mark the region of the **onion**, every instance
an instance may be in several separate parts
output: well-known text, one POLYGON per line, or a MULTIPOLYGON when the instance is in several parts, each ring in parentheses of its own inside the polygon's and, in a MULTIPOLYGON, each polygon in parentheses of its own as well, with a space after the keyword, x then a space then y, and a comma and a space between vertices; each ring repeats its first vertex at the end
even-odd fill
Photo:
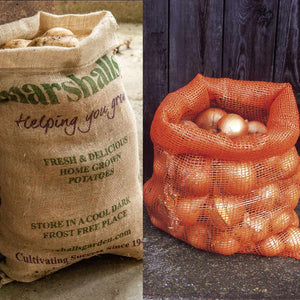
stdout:
POLYGON ((291 209, 295 209, 298 203, 300 195, 300 190, 299 185, 294 183, 295 184, 292 184, 288 185, 286 191, 284 192, 284 196, 282 200, 282 205, 288 205, 291 209))
POLYGON ((183 115, 181 119, 181 123, 183 123, 185 121, 193 121, 193 123, 196 117, 194 114, 190 114, 188 115, 183 115))
POLYGON ((176 168, 175 161, 173 156, 169 154, 165 151, 160 151, 156 150, 155 153, 154 161, 153 166, 153 172, 156 177, 161 181, 167 176, 171 178, 175 178, 176 168))
POLYGON ((260 242, 259 247, 259 251, 262 255, 269 256, 275 256, 279 254, 284 251, 285 247, 285 245, 278 235, 274 235, 260 242))
POLYGON ((186 227, 178 224, 178 222, 172 222, 172 225, 169 225, 168 230, 169 233, 173 236, 179 239, 185 239, 186 234, 185 231, 186 227))
POLYGON ((244 224, 248 226, 249 230, 251 233, 251 239, 253 242, 257 242, 264 239, 268 236, 269 232, 269 222, 270 222, 269 218, 267 214, 263 215, 253 215, 245 214, 244 219, 244 224))
POLYGON ((248 193, 255 188, 256 182, 256 173, 254 168, 247 162, 222 161, 216 168, 216 177, 219 183, 221 189, 228 193, 235 194, 244 194, 248 193))
POLYGON ((194 247, 205 250, 207 249, 208 237, 208 228, 200 224, 198 225, 196 225, 188 227, 186 231, 187 231, 187 242, 190 244, 194 247))
POLYGON ((248 124, 248 134, 264 134, 268 131, 267 130, 266 126, 262 123, 258 121, 249 121, 248 124))
POLYGON ((199 127, 210 131, 215 133, 217 132, 218 122, 221 118, 227 114, 224 110, 217 108, 210 108, 200 113, 197 117, 195 121, 195 122, 199 127))
POLYGON ((299 164, 299 157, 297 151, 295 147, 294 147, 282 155, 278 157, 277 161, 276 162, 276 168, 277 168, 279 172, 279 176, 282 178, 286 178, 292 176, 296 171, 299 164))
POLYGON ((211 209, 211 220, 214 225, 219 228, 223 229, 229 226, 231 226, 241 221, 246 211, 246 207, 242 198, 231 196, 216 196, 213 200, 214 203, 211 209))
POLYGON ((187 120, 183 120, 181 121, 180 122, 180 123, 185 125, 189 127, 189 128, 193 128, 199 130, 199 128, 193 121, 187 120))
POLYGON ((300 184, 300 163, 299 163, 297 168, 296 171, 295 176, 294 174, 294 179, 296 183, 300 184))
POLYGON ((158 218, 154 216, 150 216, 150 219, 152 223, 155 227, 157 227, 162 230, 167 231, 167 227, 164 221, 159 219, 158 218))
POLYGON ((178 185, 182 192, 185 193, 196 196, 203 196, 208 194, 212 186, 212 181, 210 177, 211 167, 211 162, 208 162, 203 159, 197 164, 195 164, 199 161, 196 161, 190 165, 185 166, 183 161, 180 167, 177 171, 178 181, 178 185))
POLYGON ((151 179, 144 184, 143 191, 143 197, 146 208, 150 211, 153 211, 155 204, 161 194, 162 196, 163 194, 160 183, 155 180, 151 179))
POLYGON ((240 243, 230 235, 227 233, 223 233, 223 234, 216 236, 215 240, 214 241, 214 251, 221 254, 226 255, 231 255, 239 251, 240 247, 240 243))
POLYGON ((291 226, 299 227, 299 218, 297 214, 293 209, 291 213, 292 214, 291 218, 292 222, 291 220, 291 226))
POLYGON ((280 195, 280 189, 278 185, 279 184, 274 183, 269 185, 268 185, 254 191, 246 202, 248 205, 253 211, 258 210, 271 210, 275 208, 276 202, 280 195))
POLYGON ((248 131, 248 125, 246 121, 240 116, 236 114, 227 114, 219 120, 218 125, 218 129, 232 138, 241 136, 246 135, 247 135, 248 131))
POLYGON ((251 241, 252 233, 250 229, 249 231, 249 226, 243 221, 239 223, 234 225, 232 228, 232 236, 236 239, 245 244, 250 242, 251 241))
POLYGON ((296 227, 292 226, 286 230, 286 238, 285 242, 286 246, 286 250, 290 252, 295 252, 300 250, 300 229, 296 227))
POLYGON ((272 232, 277 233, 279 233, 283 231, 289 226, 291 225, 292 219, 292 215, 290 210, 281 210, 277 212, 276 212, 274 216, 272 218, 270 222, 271 228, 272 228, 272 232))
POLYGON ((207 203, 208 196, 204 196, 206 197, 198 198, 184 198, 179 200, 177 205, 176 212, 177 218, 178 218, 181 225, 186 225, 186 226, 195 224, 200 217, 203 213, 203 209, 205 208, 206 201, 207 203))

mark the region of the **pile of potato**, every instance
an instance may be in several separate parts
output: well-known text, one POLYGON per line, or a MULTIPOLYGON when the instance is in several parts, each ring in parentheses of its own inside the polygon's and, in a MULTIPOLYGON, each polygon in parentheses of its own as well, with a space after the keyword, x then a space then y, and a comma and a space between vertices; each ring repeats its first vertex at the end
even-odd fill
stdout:
POLYGON ((71 30, 64 28, 59 27, 55 27, 48 30, 41 36, 36 36, 33 40, 19 39, 14 39, 7 42, 1 46, 1 49, 11 49, 18 48, 33 47, 48 46, 71 47, 75 47, 79 45, 79 40, 74 34, 71 30))

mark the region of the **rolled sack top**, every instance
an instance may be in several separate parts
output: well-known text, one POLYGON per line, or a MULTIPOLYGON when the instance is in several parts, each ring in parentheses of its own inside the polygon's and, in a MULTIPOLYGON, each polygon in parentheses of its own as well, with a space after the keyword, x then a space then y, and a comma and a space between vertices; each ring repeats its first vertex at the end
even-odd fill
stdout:
POLYGON ((39 72, 56 72, 68 69, 84 67, 92 63, 105 54, 110 49, 114 49, 118 44, 116 39, 112 38, 118 26, 112 14, 107 11, 102 11, 93 13, 78 15, 64 15, 62 16, 43 12, 39 12, 34 16, 6 24, 0 26, 0 46, 12 39, 32 39, 37 36, 42 34, 53 27, 62 27, 70 30, 76 35, 87 35, 84 39, 80 40, 78 46, 69 48, 52 46, 19 48, 13 49, 1 49, 0 54, 0 68, 2 72, 15 72, 15 65, 21 66, 22 71, 29 72, 39 70, 39 72), (72 20, 76 19, 76 22, 70 22, 70 16, 72 16, 72 20), (84 31, 79 32, 77 28, 84 28, 84 31), (9 30, 13 24, 16 30, 9 30), (33 55, 36 60, 31 60, 33 55), (109 40, 104 37, 110 36, 109 40))

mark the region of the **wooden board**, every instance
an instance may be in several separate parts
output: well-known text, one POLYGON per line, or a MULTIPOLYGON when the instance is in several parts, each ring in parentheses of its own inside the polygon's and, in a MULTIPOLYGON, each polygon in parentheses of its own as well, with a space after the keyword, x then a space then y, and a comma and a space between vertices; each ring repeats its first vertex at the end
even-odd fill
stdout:
POLYGON ((158 106, 168 92, 168 54, 169 50, 168 35, 168 15, 169 5, 168 0, 157 0, 155 1, 145 1, 143 8, 143 24, 144 28, 143 47, 144 51, 143 58, 144 65, 143 86, 143 92, 144 96, 143 103, 143 147, 144 151, 143 174, 144 180, 152 176, 153 152, 153 146, 150 139, 150 128, 154 114, 158 106))
POLYGON ((235 79, 248 80, 255 80, 272 81, 273 77, 273 69, 276 29, 278 0, 261 0, 257 1, 249 0, 225 0, 224 23, 223 73, 222 76, 235 79))
POLYGON ((194 0, 185 1, 179 0, 172 0, 170 3, 170 20, 169 39, 170 43, 169 56, 169 91, 173 91, 185 85, 199 73, 207 76, 216 77, 221 77, 222 69, 222 46, 223 24, 223 0, 206 0, 202 1, 194 0))
POLYGON ((275 63, 274 82, 289 82, 292 84, 295 95, 297 99, 298 105, 300 105, 300 1, 294 0, 285 1, 281 0, 280 4, 278 22, 278 27, 276 55, 275 63))

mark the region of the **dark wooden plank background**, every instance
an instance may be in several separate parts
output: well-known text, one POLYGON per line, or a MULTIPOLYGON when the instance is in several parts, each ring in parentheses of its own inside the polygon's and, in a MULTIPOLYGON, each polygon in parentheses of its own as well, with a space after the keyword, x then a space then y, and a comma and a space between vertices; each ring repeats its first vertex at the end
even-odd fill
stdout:
POLYGON ((157 107, 167 94, 183 86, 193 79, 197 73, 213 77, 226 77, 245 80, 258 80, 280 82, 290 82, 293 87, 298 104, 300 107, 300 0, 190 0, 186 1, 178 0, 144 0, 144 181, 151 177, 152 173, 153 154, 152 145, 149 134, 152 120, 157 107))

